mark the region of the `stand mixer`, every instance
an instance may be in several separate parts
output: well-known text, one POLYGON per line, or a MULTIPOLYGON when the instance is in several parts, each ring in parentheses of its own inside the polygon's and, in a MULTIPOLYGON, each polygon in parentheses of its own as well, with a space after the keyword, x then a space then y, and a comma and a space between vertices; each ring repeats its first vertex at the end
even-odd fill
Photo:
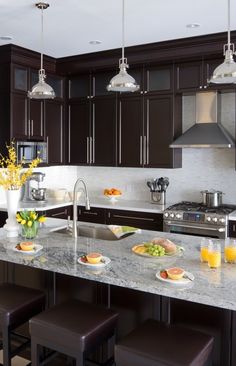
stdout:
POLYGON ((23 191, 22 196, 23 196, 22 200, 25 201, 45 201, 46 197, 46 188, 41 188, 40 186, 44 179, 45 175, 44 173, 40 172, 35 172, 28 178, 24 186, 23 187, 23 191), (32 182, 37 182, 37 188, 33 188, 32 186, 32 182))

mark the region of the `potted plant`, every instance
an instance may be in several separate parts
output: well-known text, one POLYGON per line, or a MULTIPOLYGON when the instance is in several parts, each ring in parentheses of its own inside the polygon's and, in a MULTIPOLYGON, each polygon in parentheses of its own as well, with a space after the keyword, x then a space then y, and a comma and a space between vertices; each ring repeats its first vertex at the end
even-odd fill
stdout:
POLYGON ((36 237, 38 230, 39 223, 43 223, 46 219, 44 215, 40 216, 34 211, 28 211, 27 210, 23 211, 17 212, 16 217, 17 222, 21 224, 22 228, 22 230, 21 234, 24 238, 28 239, 32 239, 36 237))
POLYGON ((8 216, 8 218, 4 227, 7 231, 7 237, 14 237, 18 236, 18 226, 16 222, 16 214, 20 197, 20 189, 26 181, 32 174, 34 167, 35 169, 42 160, 38 157, 31 162, 26 168, 24 165, 24 160, 17 162, 17 154, 14 141, 10 141, 10 145, 6 145, 7 151, 8 152, 7 156, 0 155, 0 185, 5 189, 6 193, 8 216))

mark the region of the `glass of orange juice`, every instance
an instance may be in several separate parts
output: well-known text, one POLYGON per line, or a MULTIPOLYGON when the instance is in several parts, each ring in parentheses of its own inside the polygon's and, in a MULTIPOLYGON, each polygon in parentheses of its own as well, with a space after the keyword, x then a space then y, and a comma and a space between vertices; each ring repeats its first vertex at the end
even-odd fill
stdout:
POLYGON ((228 238, 225 241, 224 256, 225 262, 228 263, 236 263, 236 240, 235 240, 228 238))
POLYGON ((209 241, 208 252, 208 266, 211 268, 217 268, 221 266, 221 247, 220 243, 212 241, 209 241))
POLYGON ((209 240, 205 239, 207 238, 202 238, 200 248, 200 258, 201 262, 208 262, 208 252, 209 240))

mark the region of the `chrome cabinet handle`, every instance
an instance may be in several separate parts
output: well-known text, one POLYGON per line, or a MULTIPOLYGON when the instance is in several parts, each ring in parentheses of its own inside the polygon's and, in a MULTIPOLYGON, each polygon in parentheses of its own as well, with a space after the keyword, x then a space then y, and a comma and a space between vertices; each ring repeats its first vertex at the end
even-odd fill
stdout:
POLYGON ((33 136, 33 120, 31 120, 31 136, 33 136))
POLYGON ((47 140, 47 145, 46 150, 47 148, 46 153, 46 162, 48 165, 49 159, 49 138, 47 135, 47 139, 46 142, 47 140))
POLYGON ((122 125, 121 116, 121 103, 120 101, 119 108, 119 164, 121 164, 121 153, 122 155, 121 150, 122 138, 121 136, 122 130, 121 123, 122 125))
POLYGON ((143 136, 140 136, 140 165, 144 164, 143 163, 143 136))
POLYGON ((31 134, 31 127, 30 118, 28 121, 28 134, 27 132, 28 138, 30 138, 31 134))
POLYGON ((97 212, 85 211, 83 211, 83 214, 90 215, 98 216, 97 215, 99 214, 97 212))
POLYGON ((90 164, 94 163, 93 162, 93 158, 92 145, 92 137, 88 138, 90 139, 90 164))
POLYGON ((88 165, 89 163, 90 160, 89 159, 89 150, 90 152, 89 145, 89 138, 87 135, 86 142, 87 153, 87 157, 86 160, 88 165))
POLYGON ((69 104, 69 114, 68 129, 68 134, 69 138, 68 145, 68 159, 70 164, 71 160, 71 107, 69 104))
POLYGON ((148 137, 144 136, 143 141, 143 150, 144 154, 143 152, 144 157, 143 162, 145 166, 147 163, 147 138, 148 137))
POLYGON ((145 136, 146 142, 146 165, 149 165, 149 127, 150 111, 149 100, 147 100, 147 136, 145 136))
POLYGON ((92 162, 94 165, 95 161, 95 104, 93 101, 93 109, 92 124, 92 139, 91 137, 92 141, 92 162))
POLYGON ((236 229, 236 225, 234 223, 233 225, 233 230, 235 233, 236 229))
POLYGON ((128 216, 115 214, 112 216, 117 218, 132 219, 146 221, 150 221, 152 222, 156 221, 152 218, 140 217, 132 216, 128 216))

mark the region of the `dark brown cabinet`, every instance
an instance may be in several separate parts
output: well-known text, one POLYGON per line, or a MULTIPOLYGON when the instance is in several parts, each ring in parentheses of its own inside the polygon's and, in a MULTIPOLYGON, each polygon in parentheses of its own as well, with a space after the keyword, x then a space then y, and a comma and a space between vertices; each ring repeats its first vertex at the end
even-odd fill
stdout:
POLYGON ((109 72, 95 74, 92 78, 90 75, 81 75, 80 77, 71 79, 69 84, 70 92, 70 96, 68 130, 68 163, 73 164, 108 166, 116 166, 116 95, 107 95, 105 86, 108 84, 111 73, 109 72))
POLYGON ((63 119, 64 108, 63 103, 58 101, 45 101, 44 115, 45 125, 45 132, 46 140, 48 144, 48 164, 56 165, 64 163, 64 122, 63 124, 64 118, 63 119))
POLYGON ((167 63, 167 65, 147 66, 144 69, 144 86, 145 84, 144 91, 143 89, 144 94, 151 93, 161 93, 161 94, 165 93, 169 93, 173 91, 173 65, 168 65, 167 63))
POLYGON ((86 210, 85 207, 81 206, 78 206, 78 221, 89 222, 104 224, 106 223, 106 213, 105 209, 101 208, 99 208, 91 207, 90 210, 86 210))
POLYGON ((135 211, 121 210, 112 209, 114 210, 107 209, 107 215, 106 224, 123 225, 136 227, 141 229, 159 231, 163 231, 163 215, 158 213, 156 214, 152 213, 135 211))
POLYGON ((42 212, 45 216, 53 218, 68 219, 68 217, 72 218, 72 206, 65 206, 60 208, 52 209, 42 212))
POLYGON ((171 149, 169 146, 174 139, 181 131, 181 114, 175 107, 173 94, 150 94, 148 93, 143 96, 139 95, 128 97, 120 97, 119 102, 118 144, 118 166, 145 167, 153 167, 174 168, 181 167, 181 149, 171 149))
MULTIPOLYGON (((223 59, 209 59, 205 58, 207 59, 202 59, 198 61, 194 61, 180 63, 176 64, 175 69, 175 88, 177 92, 188 91, 205 90, 211 88, 216 88, 215 84, 209 84, 209 80, 211 77, 216 67, 220 65, 223 61, 223 59)), ((223 89, 227 87, 227 85, 217 85, 217 89, 223 89)))
POLYGON ((29 100, 26 95, 22 94, 14 93, 11 96, 11 138, 18 140, 31 140, 44 141, 43 115, 43 102, 36 100, 29 100))

